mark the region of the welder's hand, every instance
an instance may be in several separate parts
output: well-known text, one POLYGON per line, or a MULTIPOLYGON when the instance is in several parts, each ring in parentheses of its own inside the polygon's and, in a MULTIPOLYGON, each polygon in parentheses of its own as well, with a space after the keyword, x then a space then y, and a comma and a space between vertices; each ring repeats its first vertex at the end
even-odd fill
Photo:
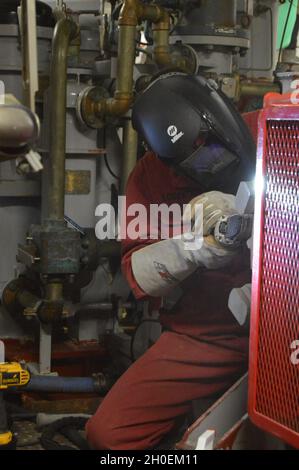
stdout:
POLYGON ((201 250, 194 256, 198 258, 202 265, 211 270, 215 270, 223 268, 229 265, 237 254, 237 249, 233 250, 227 247, 220 245, 215 239, 213 235, 210 235, 203 237, 203 246, 201 250))
POLYGON ((203 236, 207 236, 211 234, 216 224, 223 215, 232 215, 236 213, 235 203, 236 197, 232 195, 223 193, 218 191, 211 191, 196 197, 190 201, 188 207, 185 211, 183 216, 184 220, 190 220, 190 215, 193 222, 194 222, 197 212, 197 207, 202 204, 203 218, 203 236))
POLYGON ((189 227, 190 215, 194 220, 194 226, 190 231, 186 230, 183 235, 178 236, 151 244, 134 252, 131 259, 132 269, 136 282, 145 293, 153 297, 161 297, 167 294, 192 274, 201 266, 211 270, 221 269, 230 264, 236 253, 219 245, 212 235, 213 229, 222 215, 230 215, 236 212, 234 207, 235 197, 215 191, 206 193, 192 200, 183 217, 189 227), (202 205, 203 212, 196 209, 198 204, 202 205))

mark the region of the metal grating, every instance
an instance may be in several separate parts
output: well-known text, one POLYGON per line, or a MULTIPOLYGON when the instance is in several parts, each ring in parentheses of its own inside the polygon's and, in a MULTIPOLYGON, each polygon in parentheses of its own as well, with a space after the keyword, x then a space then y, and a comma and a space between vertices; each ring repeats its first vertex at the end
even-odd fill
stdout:
POLYGON ((255 408, 256 412, 270 419, 295 433, 299 433, 299 366, 291 363, 291 345, 295 340, 299 340, 299 121, 287 120, 268 120, 266 126, 265 182, 264 207, 262 230, 260 287, 257 360, 255 408))

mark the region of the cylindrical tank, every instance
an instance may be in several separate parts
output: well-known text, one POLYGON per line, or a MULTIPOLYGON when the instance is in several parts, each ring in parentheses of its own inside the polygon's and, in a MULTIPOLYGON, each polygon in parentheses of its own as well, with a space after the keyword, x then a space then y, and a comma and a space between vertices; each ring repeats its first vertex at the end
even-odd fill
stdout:
POLYGON ((209 25, 228 27, 234 27, 236 24, 237 4, 237 0, 202 0, 200 8, 195 8, 191 10, 189 14, 186 16, 190 24, 195 24, 204 26, 209 25))
POLYGON ((170 38, 171 45, 180 42, 191 45, 197 51, 200 65, 215 74, 232 74, 240 55, 243 55, 250 46, 249 33, 247 30, 241 28, 237 23, 237 0, 202 0, 198 6, 191 6, 186 9, 183 19, 179 22, 170 38))

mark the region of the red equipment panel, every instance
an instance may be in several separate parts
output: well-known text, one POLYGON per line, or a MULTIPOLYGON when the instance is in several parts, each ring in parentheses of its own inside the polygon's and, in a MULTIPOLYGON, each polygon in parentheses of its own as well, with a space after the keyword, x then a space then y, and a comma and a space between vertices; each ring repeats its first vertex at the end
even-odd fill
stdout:
POLYGON ((257 165, 255 223, 253 257, 253 275, 250 346, 249 385, 249 415, 256 425, 279 437, 293 446, 299 449, 299 359, 298 343, 299 337, 299 106, 280 105, 267 108, 260 115, 257 165))

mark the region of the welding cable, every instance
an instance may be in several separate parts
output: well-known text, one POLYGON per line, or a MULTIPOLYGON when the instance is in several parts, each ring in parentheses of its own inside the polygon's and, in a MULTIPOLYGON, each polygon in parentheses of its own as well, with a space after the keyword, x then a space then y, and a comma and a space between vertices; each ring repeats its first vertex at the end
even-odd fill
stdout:
POLYGON ((110 165, 108 161, 108 158, 106 150, 106 131, 104 128, 103 133, 103 147, 105 150, 104 157, 104 161, 107 169, 111 176, 117 180, 120 181, 120 177, 116 175, 114 171, 112 170, 110 165))
POLYGON ((89 446, 86 440, 80 435, 80 431, 84 431, 87 420, 87 418, 77 417, 70 417, 61 419, 45 427, 40 437, 40 442, 43 447, 47 450, 90 450, 89 446), (54 440, 56 434, 60 434, 67 438, 74 446, 64 445, 66 444, 60 444, 54 440))

